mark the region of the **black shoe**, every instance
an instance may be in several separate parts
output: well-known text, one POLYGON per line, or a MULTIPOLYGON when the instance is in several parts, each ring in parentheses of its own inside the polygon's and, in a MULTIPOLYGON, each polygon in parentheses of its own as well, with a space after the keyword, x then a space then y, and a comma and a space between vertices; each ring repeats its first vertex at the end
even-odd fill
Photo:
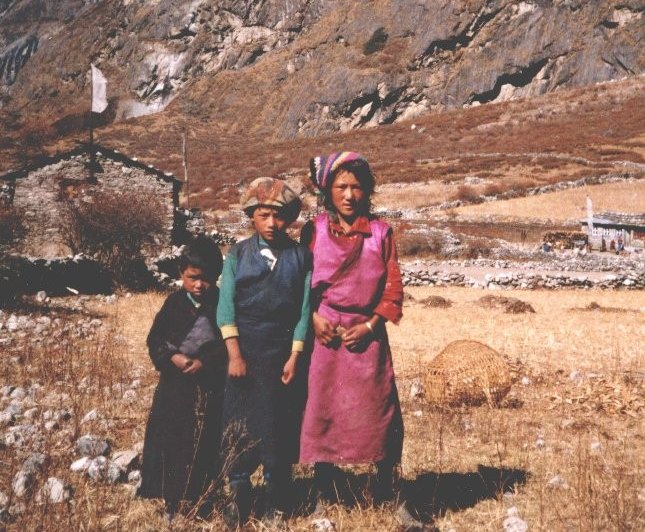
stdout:
POLYGON ((235 530, 241 528, 246 522, 250 514, 251 504, 251 486, 249 480, 243 480, 239 481, 231 481, 230 484, 232 499, 225 507, 223 511, 223 518, 227 527, 231 530, 235 530))
POLYGON ((280 510, 274 507, 267 507, 262 518, 261 522, 264 527, 270 530, 280 530, 286 528, 286 519, 284 513, 280 510))
POLYGON ((394 474, 393 467, 394 466, 380 463, 377 466, 377 471, 372 491, 372 498, 374 505, 382 505, 394 500, 394 474))

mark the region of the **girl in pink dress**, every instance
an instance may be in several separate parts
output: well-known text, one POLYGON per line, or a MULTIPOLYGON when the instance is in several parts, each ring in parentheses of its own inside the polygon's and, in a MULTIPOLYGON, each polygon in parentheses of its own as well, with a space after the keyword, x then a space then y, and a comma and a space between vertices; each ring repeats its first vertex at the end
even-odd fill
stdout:
POLYGON ((315 338, 308 380, 308 394, 301 435, 300 460, 304 463, 315 463, 315 480, 319 503, 330 499, 334 493, 331 478, 334 464, 377 463, 377 474, 373 497, 376 503, 391 499, 393 468, 400 462, 403 436, 402 420, 385 321, 398 323, 402 315, 402 283, 391 226, 370 215, 370 198, 374 188, 374 178, 366 160, 356 152, 341 152, 311 160, 311 179, 324 196, 327 210, 303 227, 301 242, 309 246, 313 254, 312 299, 315 338))

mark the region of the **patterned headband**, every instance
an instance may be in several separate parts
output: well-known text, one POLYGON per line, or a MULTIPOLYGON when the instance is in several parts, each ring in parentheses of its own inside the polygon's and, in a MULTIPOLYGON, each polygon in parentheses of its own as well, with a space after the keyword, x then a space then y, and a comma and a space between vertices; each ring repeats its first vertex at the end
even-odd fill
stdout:
POLYGON ((346 163, 354 161, 360 161, 367 165, 367 161, 363 156, 356 152, 338 152, 325 156, 319 156, 315 157, 310 160, 310 178, 315 186, 320 190, 324 191, 330 178, 339 167, 346 163))

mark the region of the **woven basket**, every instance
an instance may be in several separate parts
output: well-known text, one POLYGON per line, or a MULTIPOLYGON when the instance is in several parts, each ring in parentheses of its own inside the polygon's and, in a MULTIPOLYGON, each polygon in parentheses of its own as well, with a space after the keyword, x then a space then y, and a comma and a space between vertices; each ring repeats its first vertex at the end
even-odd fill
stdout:
POLYGON ((449 344, 430 362, 425 379, 425 396, 430 403, 453 406, 465 405, 478 405, 488 402, 491 406, 499 402, 509 391, 511 387, 511 377, 508 366, 502 356, 491 348, 477 341, 459 340, 449 344))

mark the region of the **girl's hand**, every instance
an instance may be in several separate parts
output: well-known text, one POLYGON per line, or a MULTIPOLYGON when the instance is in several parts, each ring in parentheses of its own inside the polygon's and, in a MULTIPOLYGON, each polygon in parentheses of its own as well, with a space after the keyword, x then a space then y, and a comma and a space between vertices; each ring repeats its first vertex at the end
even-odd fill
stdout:
POLYGON ((364 341, 367 337, 372 335, 372 331, 365 323, 361 323, 355 325, 344 331, 341 337, 343 341, 347 348, 351 350, 355 348, 364 341))
POLYGON ((283 369, 283 373, 281 379, 282 383, 286 385, 290 384, 294 379, 296 374, 297 364, 297 359, 299 352, 292 352, 290 357, 285 364, 283 369))
POLYGON ((198 359, 189 359, 188 363, 182 371, 182 373, 192 375, 197 373, 203 369, 203 363, 198 359))
POLYGON ((233 378, 241 378, 247 376, 247 369, 246 364, 243 358, 239 357, 240 358, 234 358, 229 360, 228 369, 228 375, 233 378))
POLYGON ((335 330, 330 321, 325 318, 321 316, 316 312, 314 312, 312 318, 314 330, 314 333, 316 337, 322 345, 327 346, 333 339, 335 335, 335 330))

